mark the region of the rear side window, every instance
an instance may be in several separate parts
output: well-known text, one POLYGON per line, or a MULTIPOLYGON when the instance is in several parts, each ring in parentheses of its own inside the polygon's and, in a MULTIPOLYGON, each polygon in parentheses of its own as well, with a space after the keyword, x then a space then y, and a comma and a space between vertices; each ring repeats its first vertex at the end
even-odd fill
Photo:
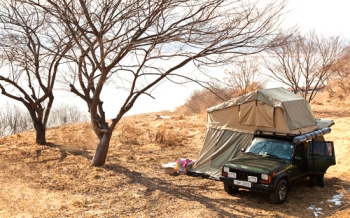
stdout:
POLYGON ((309 141, 309 155, 322 156, 333 156, 333 142, 325 141, 309 141))

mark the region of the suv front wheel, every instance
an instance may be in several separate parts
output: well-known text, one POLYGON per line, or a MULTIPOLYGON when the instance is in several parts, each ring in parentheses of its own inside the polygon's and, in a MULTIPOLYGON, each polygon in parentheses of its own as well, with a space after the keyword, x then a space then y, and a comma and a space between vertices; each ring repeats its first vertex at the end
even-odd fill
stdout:
POLYGON ((277 187, 276 188, 273 193, 270 194, 270 198, 272 203, 277 204, 281 204, 286 201, 288 190, 288 185, 285 179, 281 179, 278 183, 277 187))

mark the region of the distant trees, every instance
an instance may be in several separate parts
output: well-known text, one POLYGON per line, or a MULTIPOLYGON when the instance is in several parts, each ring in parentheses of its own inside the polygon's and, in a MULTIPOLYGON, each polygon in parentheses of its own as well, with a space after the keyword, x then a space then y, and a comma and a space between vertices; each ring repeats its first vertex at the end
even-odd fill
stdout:
POLYGON ((36 142, 42 145, 46 144, 46 128, 50 112, 54 99, 53 91, 56 77, 59 70, 59 66, 64 55, 71 47, 69 36, 65 35, 62 39, 55 36, 62 34, 58 31, 52 34, 55 30, 55 22, 48 22, 49 14, 33 6, 14 0, 0 0, 0 27, 1 31, 0 42, 0 57, 1 61, 0 82, 0 86, 1 94, 23 104, 28 111, 36 132, 36 142))
POLYGON ((340 88, 345 95, 348 95, 350 92, 350 48, 348 45, 343 51, 335 65, 332 68, 333 72, 335 72, 335 73, 331 79, 331 81, 334 81, 336 85, 340 88))
POLYGON ((265 80, 260 77, 262 76, 261 72, 259 60, 257 57, 246 57, 235 60, 234 61, 230 70, 225 70, 226 75, 225 79, 228 84, 230 88, 234 90, 234 97, 241 95, 246 94, 252 91, 263 88, 265 84, 265 80))
MULTIPOLYGON (((0 111, 0 137, 1 137, 27 131, 33 129, 33 122, 27 109, 21 107, 21 105, 7 102, 1 106, 0 111)), ((47 127, 59 126, 67 124, 86 122, 88 121, 88 114, 81 111, 81 109, 74 105, 70 105, 64 103, 54 106, 51 110, 50 117, 48 122, 47 127)))
POLYGON ((325 87, 327 81, 334 72, 333 68, 337 62, 344 47, 340 38, 340 36, 331 36, 327 37, 318 35, 313 31, 308 32, 310 33, 304 35, 298 32, 284 42, 280 46, 272 47, 268 57, 264 59, 265 67, 267 68, 273 79, 286 85, 295 93, 300 93, 306 100, 311 101, 315 97, 318 91, 325 87))
POLYGON ((0 137, 17 133, 27 131, 33 128, 32 121, 29 116, 28 111, 24 111, 17 105, 11 104, 7 102, 1 106, 0 113, 0 137))
POLYGON ((74 105, 69 105, 65 103, 62 103, 52 108, 48 124, 50 126, 58 126, 68 124, 77 123, 88 122, 89 120, 88 112, 86 110, 85 112, 81 110, 78 106, 74 105))
POLYGON ((226 69, 224 73, 224 79, 221 83, 213 82, 211 87, 208 89, 195 90, 190 96, 187 100, 185 104, 176 110, 185 114, 197 114, 207 110, 209 108, 216 105, 231 99, 258 89, 264 88, 265 83, 265 79, 262 79, 262 75, 260 71, 260 65, 258 57, 238 57, 229 65, 231 69, 226 69))

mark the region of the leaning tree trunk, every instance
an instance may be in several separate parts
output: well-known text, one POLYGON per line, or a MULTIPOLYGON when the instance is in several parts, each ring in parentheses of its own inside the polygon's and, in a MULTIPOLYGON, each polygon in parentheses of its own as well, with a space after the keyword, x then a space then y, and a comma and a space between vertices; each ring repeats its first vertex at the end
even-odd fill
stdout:
POLYGON ((34 126, 36 133, 36 143, 42 145, 46 145, 46 130, 45 126, 41 123, 40 122, 36 122, 35 121, 34 126))
POLYGON ((98 144, 96 149, 95 154, 92 161, 91 166, 103 166, 105 163, 109 147, 111 136, 112 135, 110 132, 112 131, 107 132, 109 133, 104 134, 103 135, 98 144))

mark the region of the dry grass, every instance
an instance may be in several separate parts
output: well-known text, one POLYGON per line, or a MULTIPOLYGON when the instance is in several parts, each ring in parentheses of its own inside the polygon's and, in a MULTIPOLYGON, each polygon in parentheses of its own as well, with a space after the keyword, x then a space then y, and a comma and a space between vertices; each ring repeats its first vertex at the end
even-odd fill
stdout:
POLYGON ((349 197, 350 185, 350 161, 349 157, 350 125, 350 115, 345 101, 335 104, 327 99, 322 99, 312 106, 317 117, 334 119, 336 124, 332 129, 332 133, 325 137, 329 140, 334 140, 336 148, 337 164, 329 169, 325 177, 325 187, 308 188, 308 179, 301 181, 294 185, 286 203, 282 205, 269 204, 268 196, 243 190, 233 197, 225 193, 222 182, 182 175, 174 176, 164 174, 160 164, 172 162, 181 157, 185 158, 196 159, 202 145, 205 132, 205 116, 185 116, 168 112, 140 115, 124 118, 113 135, 106 165, 102 167, 89 167, 97 142, 89 124, 70 125, 49 129, 47 133, 48 146, 39 146, 34 143, 34 131, 27 132, 0 139, 0 217, 315 217, 314 212, 310 207, 322 208, 322 213, 317 217, 350 217, 349 197), (339 193, 343 194, 341 206, 327 201, 339 193))

